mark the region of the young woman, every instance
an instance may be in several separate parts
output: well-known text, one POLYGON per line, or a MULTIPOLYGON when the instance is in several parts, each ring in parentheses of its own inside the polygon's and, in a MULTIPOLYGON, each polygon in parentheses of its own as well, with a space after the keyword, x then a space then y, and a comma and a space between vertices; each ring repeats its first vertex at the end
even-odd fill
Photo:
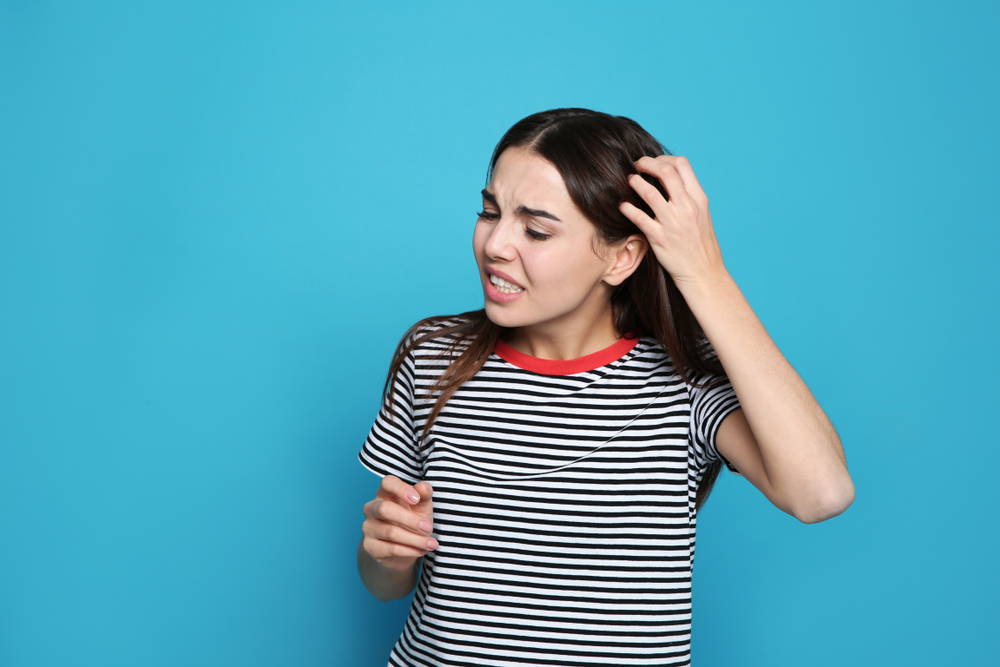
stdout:
POLYGON ((582 109, 559 109, 529 116, 510 128, 494 151, 472 242, 485 297, 484 310, 418 322, 403 339, 392 361, 384 404, 359 457, 364 465, 384 478, 374 500, 367 503, 357 563, 365 586, 379 599, 400 598, 417 589, 409 619, 389 661, 390 665, 689 665, 691 582, 697 514, 723 462, 755 485, 776 506, 808 524, 833 517, 848 508, 855 494, 837 434, 808 389, 775 346, 728 273, 713 231, 706 196, 686 159, 671 155, 634 121, 582 109))

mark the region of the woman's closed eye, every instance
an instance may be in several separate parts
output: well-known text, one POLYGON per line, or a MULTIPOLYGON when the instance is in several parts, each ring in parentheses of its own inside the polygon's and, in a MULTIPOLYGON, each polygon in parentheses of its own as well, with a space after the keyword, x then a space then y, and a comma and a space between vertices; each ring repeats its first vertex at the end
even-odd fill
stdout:
MULTIPOLYGON (((548 239, 551 235, 532 229, 529 227, 525 227, 525 233, 531 240, 542 241, 548 239)), ((501 217, 499 213, 484 210, 477 213, 478 218, 481 219, 493 222, 498 221, 501 217)))

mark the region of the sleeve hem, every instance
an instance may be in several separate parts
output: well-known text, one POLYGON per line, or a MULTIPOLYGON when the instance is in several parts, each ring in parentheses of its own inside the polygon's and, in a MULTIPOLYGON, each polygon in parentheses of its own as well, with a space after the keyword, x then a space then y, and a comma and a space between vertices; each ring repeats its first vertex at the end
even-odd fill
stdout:
POLYGON ((734 465, 719 452, 716 441, 717 433, 723 421, 733 412, 741 406, 735 396, 733 396, 734 400, 722 410, 712 426, 709 436, 712 449, 718 458, 726 467, 732 473, 742 477, 742 475, 734 465))
POLYGON ((381 478, 391 474, 396 476, 408 484, 413 485, 419 482, 419 479, 414 479, 409 475, 396 470, 392 470, 380 466, 374 462, 366 459, 363 449, 357 456, 360 463, 368 470, 381 478))

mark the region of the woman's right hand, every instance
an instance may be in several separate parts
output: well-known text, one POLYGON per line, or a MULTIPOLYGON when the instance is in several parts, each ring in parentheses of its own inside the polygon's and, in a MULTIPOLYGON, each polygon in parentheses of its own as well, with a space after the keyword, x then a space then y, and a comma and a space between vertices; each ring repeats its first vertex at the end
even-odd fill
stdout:
POLYGON ((438 542, 431 535, 433 528, 432 499, 432 489, 429 483, 420 482, 412 487, 393 475, 387 475, 383 479, 374 499, 364 505, 364 515, 362 549, 373 560, 385 568, 398 572, 413 571, 416 560, 428 552, 438 548, 438 542))

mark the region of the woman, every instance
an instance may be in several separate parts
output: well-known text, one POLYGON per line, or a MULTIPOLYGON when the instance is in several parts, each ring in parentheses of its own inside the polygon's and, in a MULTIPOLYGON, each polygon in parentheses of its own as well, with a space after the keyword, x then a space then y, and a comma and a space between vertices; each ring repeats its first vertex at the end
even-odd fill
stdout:
POLYGON ((750 481, 776 506, 809 524, 844 512, 855 496, 839 440, 823 410, 772 342, 725 268, 709 216, 707 199, 685 158, 673 156, 632 120, 580 109, 559 109, 529 116, 510 128, 494 151, 472 242, 485 296, 485 309, 453 317, 430 318, 415 325, 399 345, 390 370, 385 402, 359 458, 383 479, 375 499, 366 504, 358 567, 366 587, 380 600, 404 597, 419 583, 408 622, 390 658, 390 665, 660 665, 689 663, 691 574, 697 514, 723 461, 750 481))

